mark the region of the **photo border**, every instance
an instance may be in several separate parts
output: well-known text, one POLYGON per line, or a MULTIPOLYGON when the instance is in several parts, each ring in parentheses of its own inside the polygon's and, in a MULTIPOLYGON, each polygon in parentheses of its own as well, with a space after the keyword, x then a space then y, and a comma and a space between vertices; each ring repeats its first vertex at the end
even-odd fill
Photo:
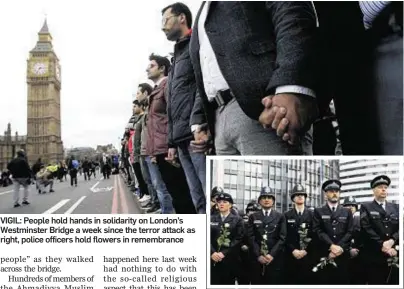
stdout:
POLYGON ((403 288, 403 279, 404 275, 403 260, 403 234, 404 206, 403 202, 404 198, 404 167, 403 156, 207 156, 206 160, 206 197, 207 201, 206 224, 207 241, 206 248, 206 288, 219 289, 242 288, 403 288), (210 285, 210 212, 211 178, 211 161, 218 160, 258 160, 256 159, 263 160, 386 160, 397 161, 399 164, 399 191, 403 192, 399 196, 399 208, 400 212, 399 225, 399 229, 401 233, 399 256, 400 260, 399 275, 399 285, 233 285, 210 285))

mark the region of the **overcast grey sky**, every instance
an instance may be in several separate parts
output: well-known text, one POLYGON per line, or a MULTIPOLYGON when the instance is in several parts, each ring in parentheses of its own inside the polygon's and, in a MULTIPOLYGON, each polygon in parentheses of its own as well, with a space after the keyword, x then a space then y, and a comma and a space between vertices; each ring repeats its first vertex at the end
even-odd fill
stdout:
MULTIPOLYGON (((173 50, 173 43, 167 40, 161 30, 161 9, 174 1, 104 1, 66 1, 24 0, 20 1, 0 1, 0 35, 2 44, 0 48, 0 136, 6 129, 7 123, 11 122, 13 135, 17 129, 20 135, 26 134, 27 100, 26 68, 29 52, 35 45, 46 14, 50 32, 53 38, 54 49, 60 61, 62 74, 61 106, 62 128, 62 138, 65 147, 88 146, 94 147, 98 144, 117 143, 131 114, 132 95, 136 92, 138 83, 147 80, 145 70, 148 64, 148 57, 152 52, 166 55, 173 50)), ((195 17, 201 1, 182 1, 189 6, 195 17)))

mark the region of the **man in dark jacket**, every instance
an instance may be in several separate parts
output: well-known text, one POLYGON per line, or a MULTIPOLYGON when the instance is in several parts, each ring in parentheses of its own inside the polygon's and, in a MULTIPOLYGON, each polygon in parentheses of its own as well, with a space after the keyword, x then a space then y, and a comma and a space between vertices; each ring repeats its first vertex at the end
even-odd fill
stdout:
POLYGON ((90 169, 90 162, 86 156, 82 164, 82 167, 83 171, 85 180, 91 180, 90 173, 89 175, 90 169))
POLYGON ((31 171, 29 165, 26 160, 25 154, 23 150, 19 150, 17 153, 17 157, 8 164, 7 168, 11 173, 13 178, 14 186, 14 194, 13 198, 14 202, 14 207, 19 207, 20 205, 19 200, 19 196, 20 186, 24 187, 23 205, 29 205, 28 199, 29 187, 31 175, 31 171))
POLYGON ((195 137, 198 143, 206 141, 208 136, 199 125, 208 124, 210 132, 214 135, 216 153, 222 155, 272 155, 301 154, 304 149, 300 140, 317 116, 316 97, 317 74, 316 47, 315 39, 316 31, 316 16, 311 2, 284 1, 250 2, 211 1, 203 3, 197 15, 190 45, 190 55, 195 73, 199 96, 196 98, 190 125, 195 125, 195 137))
POLYGON ((190 148, 190 143, 193 137, 189 123, 196 93, 196 87, 195 78, 189 54, 189 44, 191 37, 192 15, 189 8, 184 3, 175 3, 168 6, 162 10, 163 15, 162 28, 166 35, 168 40, 177 42, 174 47, 174 55, 168 81, 168 100, 167 104, 168 122, 168 160, 174 160, 178 148, 178 155, 184 170, 196 212, 206 214, 206 199, 205 194, 206 172, 206 158, 204 152, 193 152, 190 148))
POLYGON ((270 284, 274 285, 281 284, 281 270, 283 266, 283 253, 287 234, 286 221, 284 215, 274 209, 275 201, 275 195, 270 187, 264 187, 261 191, 258 201, 262 209, 250 216, 248 227, 250 243, 253 247, 253 253, 254 263, 251 264, 254 275, 252 278, 252 284, 258 284, 262 285, 270 284))
POLYGON ((367 264, 366 269, 367 284, 372 285, 380 285, 384 284, 395 285, 399 285, 399 273, 397 268, 389 266, 387 259, 393 257, 398 256, 397 247, 402 239, 402 235, 399 231, 399 209, 397 204, 386 201, 387 195, 387 189, 391 182, 390 178, 384 175, 374 177, 370 184, 374 194, 374 201, 361 204, 360 215, 361 231, 363 239, 363 251, 364 262, 367 264))
POLYGON ((330 264, 321 269, 317 268, 318 272, 317 271, 315 281, 322 285, 330 284, 349 285, 349 276, 348 267, 350 256, 350 248, 353 231, 353 217, 351 212, 339 205, 341 182, 337 180, 328 180, 322 184, 322 190, 325 194, 327 199, 327 204, 322 207, 315 209, 313 219, 313 230, 319 240, 316 252, 318 255, 318 264, 321 258, 328 258, 334 260, 336 267, 330 264))
POLYGON ((174 213, 174 208, 176 213, 195 213, 195 209, 191 198, 183 169, 178 167, 178 163, 168 162, 166 159, 168 152, 168 142, 167 125, 168 121, 167 112, 167 97, 166 93, 167 77, 170 66, 169 59, 156 55, 151 55, 149 59, 150 63, 147 69, 148 78, 155 83, 155 87, 149 98, 149 103, 147 121, 148 138, 147 141, 147 159, 153 184, 157 192, 161 207, 161 213, 166 214, 174 213))

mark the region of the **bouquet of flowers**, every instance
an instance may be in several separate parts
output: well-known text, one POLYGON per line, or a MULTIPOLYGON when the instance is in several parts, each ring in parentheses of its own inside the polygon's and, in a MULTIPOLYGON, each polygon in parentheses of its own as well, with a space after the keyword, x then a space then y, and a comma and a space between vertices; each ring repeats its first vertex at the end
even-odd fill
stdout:
MULTIPOLYGON (((260 253, 265 257, 269 252, 268 247, 266 242, 267 240, 267 232, 265 229, 263 235, 262 233, 261 248, 260 253)), ((266 265, 263 265, 262 276, 265 274, 265 269, 266 265)))
MULTIPOLYGON (((391 257, 390 256, 387 260, 388 265, 390 268, 388 277, 386 281, 386 283, 388 283, 390 279, 390 278, 393 268, 395 268, 399 269, 399 257, 397 253, 397 256, 391 257)), ((394 249, 398 252, 399 251, 399 247, 397 244, 394 249)))
POLYGON ((334 266, 335 267, 337 267, 337 265, 333 259, 326 257, 324 257, 320 259, 320 263, 319 263, 311 270, 314 272, 316 272, 320 269, 324 269, 323 268, 330 264, 334 266))
POLYGON ((299 228, 298 231, 299 237, 300 235, 300 241, 299 239, 300 245, 300 249, 305 251, 308 245, 311 241, 312 239, 308 237, 308 227, 306 223, 302 223, 299 228))
MULTIPOLYGON (((228 230, 230 226, 230 224, 228 223, 224 223, 222 226, 221 230, 220 235, 217 240, 218 248, 217 252, 220 252, 221 248, 224 247, 230 247, 230 239, 228 238, 230 234, 230 233, 228 230)), ((215 262, 214 267, 216 264, 215 262)))

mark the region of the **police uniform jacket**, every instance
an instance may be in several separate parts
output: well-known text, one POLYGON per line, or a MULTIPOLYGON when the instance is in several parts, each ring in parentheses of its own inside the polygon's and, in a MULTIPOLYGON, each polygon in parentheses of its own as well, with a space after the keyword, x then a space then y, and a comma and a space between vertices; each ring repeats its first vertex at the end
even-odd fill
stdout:
POLYGON ((395 245, 399 244, 399 210, 398 205, 389 202, 385 202, 385 210, 375 201, 372 202, 361 204, 361 210, 360 221, 362 229, 362 233, 364 249, 368 252, 373 252, 367 257, 374 259, 385 259, 385 255, 381 250, 384 242, 392 238, 395 242, 395 245))
POLYGON ((287 228, 286 249, 287 255, 291 254, 295 250, 303 250, 300 246, 300 238, 299 231, 303 223, 308 233, 307 237, 312 239, 308 246, 304 249, 308 252, 313 241, 313 231, 312 233, 313 225, 313 212, 305 208, 301 216, 299 216, 295 208, 294 208, 285 213, 287 228))
POLYGON ((319 246, 318 250, 322 257, 327 257, 329 254, 329 249, 332 244, 340 246, 344 250, 344 254, 348 254, 351 242, 353 231, 353 219, 352 212, 348 209, 340 205, 337 206, 335 211, 333 212, 327 204, 325 206, 315 209, 313 219, 313 230, 319 240, 319 246))
POLYGON ((231 260, 238 257, 242 239, 243 239, 244 227, 242 218, 238 215, 230 214, 222 222, 221 214, 216 214, 211 216, 211 255, 215 252, 222 252, 225 256, 222 262, 231 260), (226 227, 226 223, 228 226, 227 231, 231 233, 227 237, 230 241, 230 247, 223 247, 223 246, 219 248, 217 240, 221 235, 222 229, 226 227))
POLYGON ((273 209, 271 209, 269 216, 265 216, 262 210, 251 215, 249 219, 249 230, 250 242, 253 246, 253 253, 257 259, 261 255, 261 243, 263 239, 263 235, 266 235, 267 237, 266 243, 268 248, 268 254, 272 256, 275 259, 283 252, 287 234, 286 223, 284 215, 278 212, 273 209))

